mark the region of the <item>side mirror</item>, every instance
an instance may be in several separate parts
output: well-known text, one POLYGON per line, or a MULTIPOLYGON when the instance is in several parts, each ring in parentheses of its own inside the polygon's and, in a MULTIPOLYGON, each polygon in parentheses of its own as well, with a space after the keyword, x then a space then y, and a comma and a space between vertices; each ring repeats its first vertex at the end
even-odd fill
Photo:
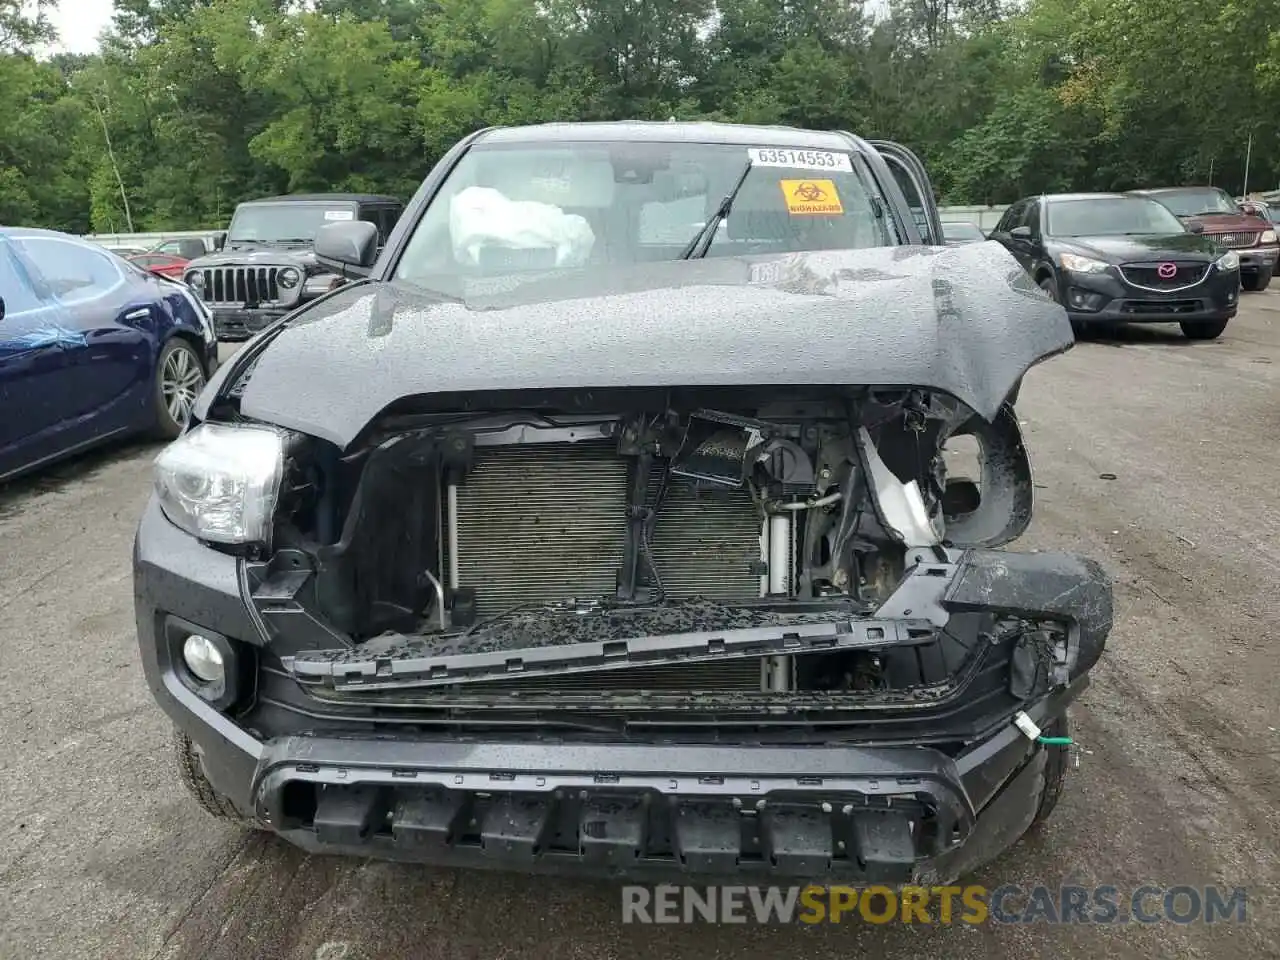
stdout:
POLYGON ((1010 236, 1014 239, 1027 240, 1031 239, 1032 235, 1030 227, 1026 226, 1016 226, 1010 232, 1010 236))
POLYGON ((320 265, 344 277, 368 275, 378 256, 378 237, 376 225, 365 221, 354 220, 336 222, 323 226, 317 232, 313 250, 320 265))
POLYGON ((0 320, 3 320, 5 313, 5 304, 3 298, 4 297, 0 297, 0 320))
POLYGON ((1194 234, 1202 234, 1204 231, 1204 225, 1198 221, 1193 221, 1187 224, 1187 229, 1194 234))

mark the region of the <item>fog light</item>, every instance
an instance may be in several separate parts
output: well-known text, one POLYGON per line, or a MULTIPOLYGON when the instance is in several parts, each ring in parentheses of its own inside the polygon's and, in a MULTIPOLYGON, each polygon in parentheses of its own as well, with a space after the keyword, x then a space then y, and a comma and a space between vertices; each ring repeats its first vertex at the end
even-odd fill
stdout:
POLYGON ((223 655, 209 639, 196 633, 185 638, 182 649, 184 663, 193 676, 206 683, 220 683, 224 680, 225 670, 223 655))
POLYGON ((1073 287, 1068 290, 1068 302, 1071 307, 1084 310, 1096 310, 1097 295, 1093 293, 1077 288, 1073 287))

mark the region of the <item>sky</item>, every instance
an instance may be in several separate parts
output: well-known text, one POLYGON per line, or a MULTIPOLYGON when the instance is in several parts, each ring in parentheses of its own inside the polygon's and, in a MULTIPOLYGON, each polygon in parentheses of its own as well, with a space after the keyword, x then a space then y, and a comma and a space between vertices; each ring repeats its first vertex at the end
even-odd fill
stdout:
MULTIPOLYGON (((98 47, 97 39, 100 32, 109 25, 112 14, 112 0, 59 0, 49 16, 59 34, 59 42, 49 47, 44 53, 68 52, 73 53, 93 53, 98 47)), ((868 7, 869 12, 877 18, 887 12, 888 0, 872 0, 868 7)))
POLYGON ((100 32, 109 25, 112 13, 112 0, 58 0, 56 8, 50 12, 50 18, 59 35, 59 43, 51 47, 51 52, 90 53, 97 49, 97 38, 100 32))

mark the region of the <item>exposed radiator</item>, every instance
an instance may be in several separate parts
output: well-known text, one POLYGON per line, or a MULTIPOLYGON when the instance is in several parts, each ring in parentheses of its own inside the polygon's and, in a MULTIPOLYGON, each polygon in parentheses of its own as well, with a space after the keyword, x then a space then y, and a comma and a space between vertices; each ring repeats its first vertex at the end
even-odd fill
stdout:
MULTIPOLYGON (((625 547, 628 459, 618 454, 612 440, 568 444, 538 444, 477 448, 473 468, 457 491, 457 541, 455 546, 459 586, 476 590, 476 615, 482 619, 528 604, 613 597, 625 547)), ((715 599, 749 598, 760 594, 761 522, 746 490, 698 495, 684 482, 672 477, 657 518, 650 549, 667 595, 675 599, 700 595, 715 599)), ((649 495, 652 504, 662 473, 656 464, 649 495)))
POLYGON ((617 455, 613 442, 477 447, 472 471, 458 489, 458 528, 456 548, 459 586, 476 589, 476 614, 483 619, 527 603, 598 598, 614 594, 626 535, 627 460, 617 455))
MULTIPOLYGON (((699 492, 679 478, 671 478, 657 518, 651 543, 654 562, 667 596, 676 600, 699 596, 720 600, 742 599, 758 596, 760 592, 762 523, 747 489, 699 492)), ((661 480, 661 471, 657 470, 651 484, 651 498, 661 480)))

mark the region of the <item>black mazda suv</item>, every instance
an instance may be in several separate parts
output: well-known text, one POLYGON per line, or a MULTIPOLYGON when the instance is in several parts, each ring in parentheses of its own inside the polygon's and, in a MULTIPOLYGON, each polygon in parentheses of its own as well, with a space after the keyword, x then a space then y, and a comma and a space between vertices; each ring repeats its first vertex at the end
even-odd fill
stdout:
POLYGON ((1131 195, 1097 193, 1038 196, 1021 200, 1009 207, 990 237, 1004 245, 1023 265, 1043 290, 1066 308, 1075 329, 1125 322, 1177 322, 1186 336, 1193 339, 1217 339, 1237 312, 1240 288, 1239 256, 1219 246, 1211 238, 1186 226, 1159 201, 1131 195))

